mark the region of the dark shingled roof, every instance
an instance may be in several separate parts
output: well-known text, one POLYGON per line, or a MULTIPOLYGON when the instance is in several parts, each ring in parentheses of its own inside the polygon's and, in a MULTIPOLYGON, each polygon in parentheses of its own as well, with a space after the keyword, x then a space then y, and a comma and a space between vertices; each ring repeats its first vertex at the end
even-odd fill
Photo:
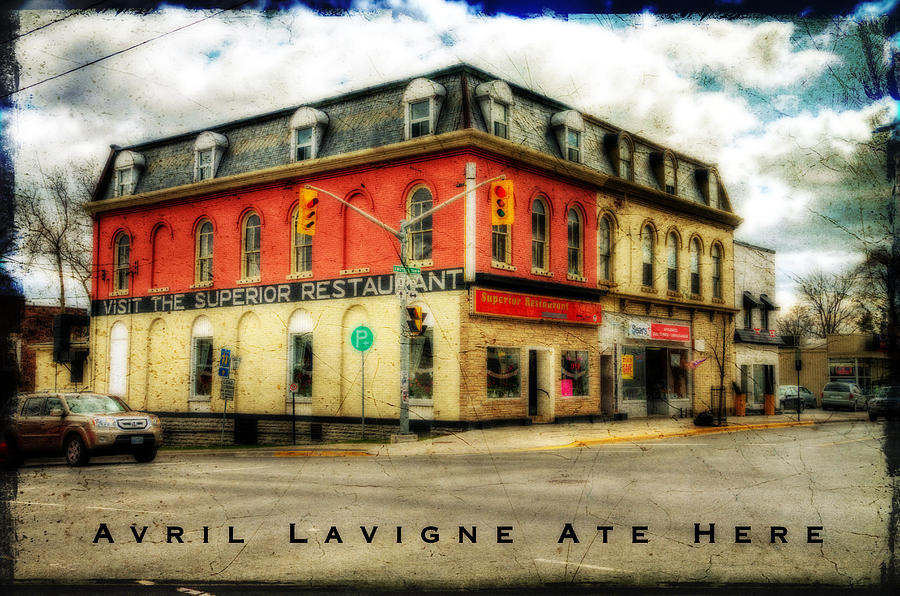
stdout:
MULTIPOLYGON (((133 192, 144 193, 192 183, 194 174, 194 141, 201 132, 208 130, 227 136, 229 145, 222 158, 216 177, 245 173, 290 163, 290 119, 300 105, 188 133, 121 148, 114 147, 97 188, 95 200, 112 199, 114 191, 112 162, 120 151, 130 150, 143 154, 146 165, 133 192)), ((404 119, 402 97, 407 84, 416 77, 405 79, 306 104, 326 113, 330 119, 317 157, 325 157, 404 141, 404 119)), ((461 64, 421 76, 441 84, 447 92, 435 132, 441 134, 470 127, 489 133, 475 97, 475 89, 479 84, 500 78, 468 65, 461 64)), ((509 83, 516 104, 510 109, 509 140, 558 158, 563 157, 550 124, 552 115, 572 107, 509 83)), ((604 136, 622 130, 584 113, 585 125, 582 143, 582 164, 609 175, 616 175, 604 145, 604 136)), ((660 188, 650 163, 651 153, 663 150, 661 146, 632 135, 634 145, 633 166, 635 183, 652 188, 660 188)), ((676 152, 679 197, 705 204, 697 181, 696 170, 710 166, 676 152)))

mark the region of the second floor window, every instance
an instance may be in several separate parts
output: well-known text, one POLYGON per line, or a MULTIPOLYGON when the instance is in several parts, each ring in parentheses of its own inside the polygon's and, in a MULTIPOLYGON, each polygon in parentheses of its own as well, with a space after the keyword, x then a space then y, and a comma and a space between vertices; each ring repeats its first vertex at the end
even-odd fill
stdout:
POLYGON ((700 251, 699 239, 694 238, 691 242, 690 247, 690 283, 691 285, 690 290, 692 295, 700 295, 700 273, 699 269, 700 251))
POLYGON ((497 263, 510 264, 510 225, 497 225, 492 227, 492 260, 497 263))
POLYGON ((197 238, 196 283, 203 283, 211 282, 213 278, 212 272, 213 256, 213 227, 210 221, 204 221, 199 228, 197 238))
POLYGON ((532 268, 543 271, 547 271, 547 250, 548 246, 547 237, 547 211, 543 201, 537 198, 532 205, 532 268))
POLYGON ((605 216, 600 219, 598 226, 598 274, 600 279, 608 281, 612 279, 611 261, 612 251, 612 227, 609 217, 605 216))
POLYGON ((721 299, 722 297, 721 268, 721 248, 717 245, 713 245, 711 253, 712 259, 712 293, 714 298, 721 299))
POLYGON ((299 208, 295 212, 292 221, 291 229, 292 241, 292 272, 293 274, 311 271, 311 264, 312 236, 305 234, 297 233, 297 219, 299 216, 299 208))
POLYGON ((580 214, 576 209, 569 209, 567 217, 568 239, 568 273, 574 275, 581 276, 583 271, 582 264, 582 226, 580 214))
POLYGON ((425 100, 413 102, 409 104, 410 138, 413 138, 427 135, 431 133, 430 126, 430 100, 425 100))
POLYGON ((678 291, 678 237, 674 232, 669 234, 668 241, 668 257, 667 261, 668 267, 668 291, 678 291))
POLYGON ((260 276, 260 244, 261 228, 259 216, 255 214, 251 214, 245 220, 243 233, 242 256, 242 279, 258 279, 260 276))
POLYGON ((654 287, 654 254, 655 250, 654 243, 654 230, 648 225, 643 228, 641 236, 642 256, 642 285, 648 287, 654 287))
POLYGON ((113 281, 114 291, 127 291, 129 286, 128 282, 130 251, 130 238, 126 233, 120 233, 115 242, 115 256, 113 281))
MULTIPOLYGON (((432 232, 433 228, 432 217, 429 216, 410 226, 408 233, 408 259, 415 261, 428 260, 432 258, 432 232)), ((409 217, 414 218, 429 210, 433 207, 433 199, 430 191, 423 187, 414 191, 409 202, 409 217)))

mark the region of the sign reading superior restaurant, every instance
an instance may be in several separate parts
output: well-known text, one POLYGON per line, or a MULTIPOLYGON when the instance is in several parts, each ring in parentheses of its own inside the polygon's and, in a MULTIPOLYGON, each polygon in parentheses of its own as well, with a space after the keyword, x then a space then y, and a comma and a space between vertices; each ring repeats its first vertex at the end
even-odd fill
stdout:
POLYGON ((594 303, 557 298, 496 291, 476 288, 473 293, 473 314, 544 320, 555 320, 561 322, 600 325, 602 321, 601 307, 599 303, 594 303))
MULTIPOLYGON (((394 273, 370 276, 228 288, 161 295, 97 300, 92 302, 92 315, 96 316, 167 312, 237 306, 243 306, 390 295, 395 293, 394 273)), ((417 291, 428 292, 458 290, 464 287, 462 268, 432 271, 425 271, 413 276, 417 291)))

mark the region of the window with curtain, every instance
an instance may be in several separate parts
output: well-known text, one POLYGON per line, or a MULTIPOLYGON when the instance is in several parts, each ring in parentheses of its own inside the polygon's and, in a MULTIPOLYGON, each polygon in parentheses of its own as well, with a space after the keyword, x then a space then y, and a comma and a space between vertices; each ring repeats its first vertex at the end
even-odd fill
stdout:
POLYGON ((246 217, 244 224, 242 250, 242 279, 252 279, 259 278, 261 267, 260 249, 261 241, 261 225, 259 216, 255 213, 246 217))
POLYGON ((128 278, 129 274, 130 246, 130 239, 128 235, 124 233, 120 233, 114 242, 115 250, 114 273, 113 278, 115 291, 127 291, 129 286, 128 278))
POLYGON ((548 259, 547 209, 542 199, 535 199, 532 205, 532 268, 543 271, 547 271, 548 259))
POLYGON ((521 385, 519 359, 519 348, 487 347, 487 397, 492 398, 502 398, 519 397, 521 393, 520 387, 521 385))
POLYGON ((581 276, 583 271, 582 262, 583 245, 581 216, 577 209, 572 208, 568 212, 567 218, 568 238, 568 273, 574 275, 581 276))
MULTIPOLYGON (((409 227, 408 232, 408 259, 415 261, 428 260, 432 258, 432 236, 433 232, 432 217, 429 216, 409 227)), ((410 218, 416 217, 429 210, 433 207, 433 200, 431 192, 426 187, 420 187, 413 192, 409 200, 408 214, 410 218)))
POLYGON ((642 285, 649 287, 653 287, 654 283, 654 230, 648 225, 643 228, 641 236, 642 256, 642 285))
POLYGON ((602 216, 598 224, 598 273, 601 280, 611 281, 612 277, 611 256, 612 258, 612 225, 608 216, 602 216))
POLYGON ((196 283, 202 283, 211 282, 213 278, 212 272, 213 256, 213 227, 210 221, 204 221, 199 227, 197 236, 195 278, 196 283))
POLYGON ((668 255, 667 259, 668 269, 668 291, 678 291, 678 236, 673 232, 668 235, 668 255))

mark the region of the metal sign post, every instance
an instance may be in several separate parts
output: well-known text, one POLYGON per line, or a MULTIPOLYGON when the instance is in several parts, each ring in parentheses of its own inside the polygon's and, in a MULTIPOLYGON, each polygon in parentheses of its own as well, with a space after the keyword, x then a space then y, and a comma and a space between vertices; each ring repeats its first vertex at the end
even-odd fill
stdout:
POLYGON ((361 375, 362 379, 361 390, 361 428, 362 438, 365 439, 365 371, 364 367, 365 359, 365 352, 370 349, 374 342, 374 335, 371 329, 363 325, 355 328, 351 333, 350 341, 353 348, 360 352, 361 356, 361 375))
POLYGON ((295 407, 296 393, 299 388, 296 382, 290 385, 292 413, 292 444, 296 446, 296 418, 295 407))

